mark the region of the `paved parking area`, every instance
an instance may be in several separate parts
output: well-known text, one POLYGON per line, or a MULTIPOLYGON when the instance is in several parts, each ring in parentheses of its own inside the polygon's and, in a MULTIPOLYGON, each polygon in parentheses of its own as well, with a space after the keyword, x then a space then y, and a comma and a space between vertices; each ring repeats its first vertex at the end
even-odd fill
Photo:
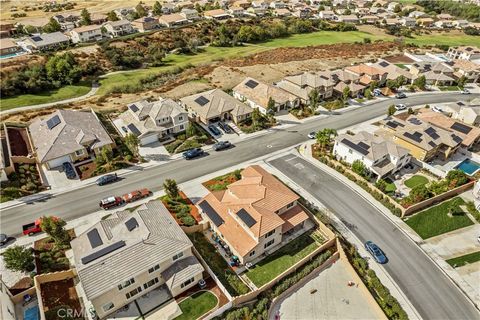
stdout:
POLYGON ((376 319, 381 318, 374 307, 370 305, 368 301, 359 288, 355 286, 350 287, 346 284, 351 280, 351 276, 341 259, 323 271, 315 278, 310 281, 294 293, 283 300, 280 305, 279 314, 281 320, 300 319, 304 320, 315 319, 376 319), (312 294, 311 290, 318 290, 312 294))
POLYGON ((60 167, 49 169, 42 167, 42 170, 49 186, 53 189, 63 188, 71 186, 73 184, 81 182, 78 176, 74 179, 68 179, 62 167, 60 167))
POLYGON ((480 245, 476 238, 480 235, 480 224, 474 224, 474 225, 459 229, 425 240, 425 242, 432 246, 436 253, 444 259, 448 259, 460 256, 480 250, 480 245))
POLYGON ((170 159, 170 155, 166 149, 164 145, 160 144, 160 142, 156 142, 143 146, 139 146, 139 151, 140 155, 148 161, 161 162, 169 161, 170 159))

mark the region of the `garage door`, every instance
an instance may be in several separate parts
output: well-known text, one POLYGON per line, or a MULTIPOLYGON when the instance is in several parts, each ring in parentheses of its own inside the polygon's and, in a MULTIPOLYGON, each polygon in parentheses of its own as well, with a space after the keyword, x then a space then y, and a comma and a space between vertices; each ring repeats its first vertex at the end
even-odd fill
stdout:
POLYGON ((65 156, 48 161, 48 165, 50 169, 62 166, 63 163, 66 162, 70 162, 71 160, 69 155, 68 155, 66 156, 65 156))
POLYGON ((158 135, 156 134, 152 135, 149 136, 145 137, 144 137, 140 139, 140 145, 143 146, 151 143, 158 142, 158 135))

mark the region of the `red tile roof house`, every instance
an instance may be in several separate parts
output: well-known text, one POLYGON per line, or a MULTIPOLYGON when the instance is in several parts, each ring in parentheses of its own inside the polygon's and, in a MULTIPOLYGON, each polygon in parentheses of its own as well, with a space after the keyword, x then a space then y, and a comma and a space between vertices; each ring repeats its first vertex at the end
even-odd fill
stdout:
POLYGON ((287 241, 287 237, 293 234, 299 235, 315 225, 304 210, 298 203, 299 197, 280 181, 261 167, 257 165, 252 165, 243 170, 241 179, 229 185, 226 190, 214 191, 205 196, 198 204, 203 218, 209 221, 211 229, 218 234, 234 254, 239 258, 241 263, 246 263, 271 253, 287 241))

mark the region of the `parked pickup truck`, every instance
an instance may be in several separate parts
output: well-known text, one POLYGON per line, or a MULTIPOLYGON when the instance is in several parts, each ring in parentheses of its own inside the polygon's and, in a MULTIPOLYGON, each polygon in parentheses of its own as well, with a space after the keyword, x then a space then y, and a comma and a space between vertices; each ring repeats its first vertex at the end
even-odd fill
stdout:
POLYGON ((100 201, 99 206, 104 209, 108 209, 113 207, 118 206, 124 203, 124 202, 121 197, 112 196, 103 199, 100 201))
POLYGON ((133 202, 143 198, 145 198, 151 195, 152 193, 151 191, 145 188, 144 189, 138 190, 136 190, 122 196, 122 200, 127 203, 133 202))
POLYGON ((22 226, 23 231, 23 235, 26 235, 31 236, 42 231, 40 224, 41 220, 39 219, 36 220, 36 221, 22 226))

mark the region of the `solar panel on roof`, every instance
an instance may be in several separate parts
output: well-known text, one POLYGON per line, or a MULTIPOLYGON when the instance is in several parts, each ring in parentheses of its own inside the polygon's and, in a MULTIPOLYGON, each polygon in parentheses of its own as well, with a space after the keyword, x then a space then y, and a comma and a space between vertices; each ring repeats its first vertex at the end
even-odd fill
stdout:
POLYGON ((458 122, 455 122, 450 128, 453 130, 460 132, 464 134, 468 134, 472 129, 472 128, 468 126, 458 122))
POLYGON ((87 264, 110 253, 121 248, 125 246, 127 244, 122 240, 101 249, 91 254, 81 258, 81 262, 84 264, 87 264))
POLYGON ((451 135, 453 136, 451 136, 453 140, 457 143, 459 143, 463 142, 463 139, 458 136, 454 134, 451 135))
POLYGON ((410 132, 405 132, 403 135, 406 137, 411 139, 417 142, 421 142, 422 141, 421 136, 421 134, 417 132, 413 133, 415 134, 408 133, 410 132))
POLYGON ((224 221, 221 217, 210 205, 207 201, 204 201, 200 203, 199 206, 202 210, 217 227, 218 227, 224 223, 224 221))
POLYGON ((370 146, 363 142, 359 142, 358 145, 360 147, 366 150, 369 150, 370 146))
POLYGON ((432 141, 431 140, 428 144, 433 147, 436 147, 438 145, 436 144, 432 141))
POLYGON ((35 37, 31 37, 31 38, 34 42, 38 42, 44 40, 39 36, 33 36, 35 37))
POLYGON ((429 127, 429 128, 425 130, 425 134, 426 132, 431 138, 435 140, 439 138, 440 137, 432 127, 429 127))
POLYGON ((379 63, 380 66, 385 67, 389 66, 389 63, 385 61, 383 61, 379 63))
POLYGON ((252 89, 254 89, 257 85, 258 87, 258 82, 257 82, 253 80, 249 80, 245 83, 245 87, 246 86, 252 89))
POLYGON ((47 125, 48 129, 52 129, 60 123, 61 121, 58 115, 55 115, 47 121, 47 125))
POLYGON ((237 212, 237 216, 250 228, 258 222, 244 209, 241 209, 241 210, 237 212))
POLYGON ((202 106, 206 105, 209 101, 208 99, 203 96, 199 96, 201 97, 196 98, 194 101, 201 106, 202 106))
POLYGON ((95 228, 93 229, 87 233, 87 236, 91 245, 92 249, 97 247, 103 244, 103 242, 101 238, 97 229, 95 228))
POLYGON ((137 220, 133 217, 131 218, 125 222, 125 226, 127 227, 128 231, 132 231, 134 229, 139 226, 137 220))
POLYGON ((139 110, 137 106, 134 104, 133 104, 129 106, 130 110, 134 112, 137 112, 139 110))
POLYGON ((394 121, 390 121, 386 122, 386 125, 392 128, 394 128, 398 127, 398 123, 394 121))
POLYGON ((127 126, 127 127, 134 135, 139 136, 141 133, 137 127, 133 124, 132 123, 128 125, 127 126))
POLYGON ((346 139, 343 139, 341 142, 346 145, 358 152, 362 154, 363 155, 367 155, 369 153, 368 150, 365 149, 350 141, 346 139))

